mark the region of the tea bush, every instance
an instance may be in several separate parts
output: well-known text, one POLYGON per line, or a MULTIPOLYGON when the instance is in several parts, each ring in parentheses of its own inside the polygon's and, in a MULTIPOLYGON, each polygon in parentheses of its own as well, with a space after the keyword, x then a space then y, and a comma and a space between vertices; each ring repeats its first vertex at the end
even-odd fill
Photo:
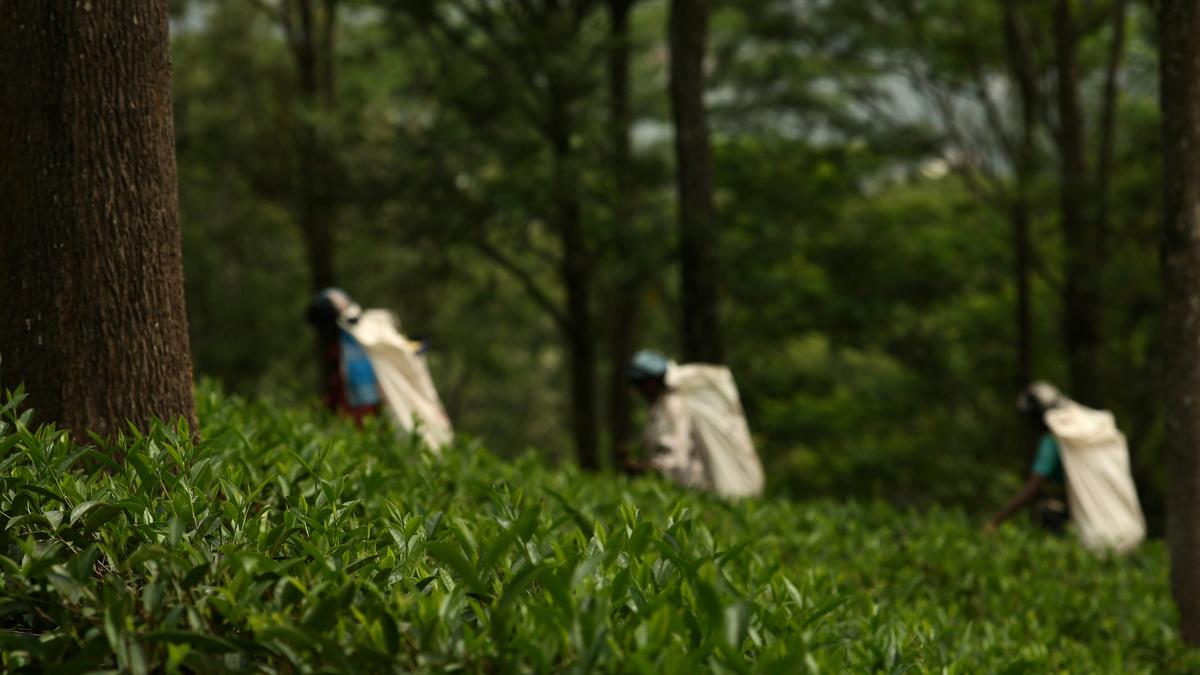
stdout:
POLYGON ((9 401, 0 415, 0 643, 4 672, 430 672, 841 672, 1034 673, 1200 672, 1200 659, 1186 651, 1174 635, 1162 545, 1152 542, 1130 557, 1109 560, 1019 526, 985 538, 961 511, 900 512, 881 504, 754 500, 733 504, 678 490, 653 478, 629 479, 543 466, 533 454, 508 464, 467 442, 437 457, 397 439, 382 423, 359 431, 308 413, 230 398, 205 388, 198 393, 204 440, 162 426, 100 450, 78 446, 57 430, 31 429, 9 401))

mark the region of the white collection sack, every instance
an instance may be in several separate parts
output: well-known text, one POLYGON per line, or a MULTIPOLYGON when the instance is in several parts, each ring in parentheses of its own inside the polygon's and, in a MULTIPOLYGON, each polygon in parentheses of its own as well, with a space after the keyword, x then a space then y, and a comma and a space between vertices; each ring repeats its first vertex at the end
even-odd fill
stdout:
POLYGON ((724 497, 760 496, 764 487, 764 473, 753 443, 734 379, 727 367, 701 364, 678 365, 670 364, 664 382, 685 402, 695 430, 701 440, 710 478, 715 492, 724 497))
POLYGON ((411 434, 416 428, 428 446, 436 453, 453 440, 453 429, 432 381, 425 359, 418 352, 418 347, 400 332, 398 319, 388 310, 371 309, 360 312, 356 321, 344 320, 340 323, 360 344, 368 356, 376 375, 382 397, 396 424, 411 434))
POLYGON ((1044 413, 1046 424, 1058 442, 1065 472, 1072 520, 1084 545, 1093 550, 1123 553, 1135 547, 1144 539, 1146 527, 1132 478, 1126 437, 1118 430, 1112 413, 1090 409, 1068 399, 1044 413))

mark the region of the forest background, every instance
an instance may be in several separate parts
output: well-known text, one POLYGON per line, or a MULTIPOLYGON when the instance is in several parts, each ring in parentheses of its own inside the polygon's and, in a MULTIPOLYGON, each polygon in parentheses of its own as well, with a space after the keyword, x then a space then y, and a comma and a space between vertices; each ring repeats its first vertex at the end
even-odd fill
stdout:
MULTIPOLYGON (((705 67, 716 220, 712 274, 720 292, 724 360, 734 369, 773 493, 883 499, 908 507, 942 503, 987 510, 1019 485, 1032 454, 1033 442, 1013 406, 1019 386, 1034 376, 1056 382, 1083 403, 1113 410, 1130 441, 1135 477, 1153 531, 1162 532, 1165 502, 1158 234, 1162 216, 1157 60, 1152 6, 1125 0, 728 0, 712 3, 705 67)), ((667 3, 657 0, 491 2, 484 0, 181 0, 173 3, 174 98, 187 298, 195 372, 237 392, 294 403, 316 399, 316 362, 302 310, 316 288, 338 284, 366 306, 396 309, 407 333, 431 340, 430 365, 456 427, 504 455, 534 447, 549 460, 605 464, 635 437, 639 412, 621 376, 627 356, 641 345, 683 354, 667 3)))

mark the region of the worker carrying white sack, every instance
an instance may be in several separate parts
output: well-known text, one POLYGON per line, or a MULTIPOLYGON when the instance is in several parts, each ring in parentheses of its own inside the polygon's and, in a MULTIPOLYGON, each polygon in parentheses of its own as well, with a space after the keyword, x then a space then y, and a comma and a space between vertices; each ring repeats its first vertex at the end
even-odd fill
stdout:
POLYGON ((626 462, 626 469, 633 474, 653 470, 684 487, 715 492, 724 497, 734 498, 761 495, 764 485, 764 474, 752 440, 731 370, 722 366, 699 364, 677 365, 658 352, 644 350, 635 355, 627 371, 629 379, 650 405, 644 437, 647 459, 643 462, 626 462))
MULTIPOLYGON (((1006 507, 989 522, 986 529, 993 530, 1019 509, 1032 502, 1042 493, 1064 483, 1068 502, 1061 519, 1065 525, 1067 515, 1082 543, 1091 550, 1123 553, 1136 547, 1145 537, 1145 522, 1131 474, 1127 443, 1110 412, 1090 409, 1066 397, 1048 383, 1036 382, 1023 391, 1018 399, 1018 409, 1027 414, 1043 434, 1031 473, 1024 488, 1006 507)), ((1042 524, 1055 530, 1053 510, 1041 509, 1042 524)))
POLYGON ((453 429, 435 388, 426 362, 422 343, 410 340, 401 333, 399 321, 391 311, 377 309, 364 310, 340 289, 332 288, 321 291, 310 304, 307 317, 322 338, 324 363, 324 398, 326 405, 340 414, 359 420, 382 407, 387 410, 399 428, 410 434, 416 431, 430 448, 436 451, 453 441, 453 429))

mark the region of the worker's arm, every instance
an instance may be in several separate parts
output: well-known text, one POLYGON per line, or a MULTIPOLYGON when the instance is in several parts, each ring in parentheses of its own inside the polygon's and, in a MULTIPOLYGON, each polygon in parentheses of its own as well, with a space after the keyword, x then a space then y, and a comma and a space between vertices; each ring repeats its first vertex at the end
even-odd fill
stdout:
POLYGON ((991 519, 985 527, 985 531, 992 531, 998 527, 1015 513, 1028 504, 1036 497, 1045 481, 1045 477, 1035 472, 1031 473, 1024 487, 1002 510, 991 519))
POLYGON ((622 442, 614 448, 615 453, 615 458, 618 470, 628 475, 635 476, 645 473, 648 469, 647 465, 635 457, 632 452, 628 442, 622 442))
POLYGON ((622 472, 630 476, 638 476, 646 473, 651 470, 650 466, 645 462, 627 458, 621 462, 620 467, 622 472))

